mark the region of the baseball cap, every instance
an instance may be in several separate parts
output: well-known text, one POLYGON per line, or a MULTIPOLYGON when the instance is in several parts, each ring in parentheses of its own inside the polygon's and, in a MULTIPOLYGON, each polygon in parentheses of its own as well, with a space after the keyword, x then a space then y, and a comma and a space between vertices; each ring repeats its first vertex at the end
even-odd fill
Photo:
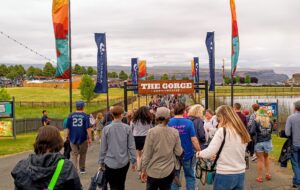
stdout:
POLYGON ((158 107, 155 115, 156 119, 160 118, 164 118, 166 119, 170 118, 170 110, 168 108, 164 107, 159 107, 159 109, 158 107))
POLYGON ((78 101, 76 101, 76 107, 77 109, 81 109, 84 108, 85 104, 84 101, 80 100, 78 101))

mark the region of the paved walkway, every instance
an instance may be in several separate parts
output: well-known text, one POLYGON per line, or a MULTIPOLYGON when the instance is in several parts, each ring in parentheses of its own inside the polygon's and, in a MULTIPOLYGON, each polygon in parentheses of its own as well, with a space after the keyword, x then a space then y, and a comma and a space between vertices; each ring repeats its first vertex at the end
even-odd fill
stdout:
MULTIPOLYGON (((272 172, 273 179, 269 182, 265 182, 260 184, 255 182, 256 174, 256 165, 254 162, 250 167, 246 174, 246 190, 286 190, 291 189, 291 182, 292 174, 291 170, 279 168, 277 164, 272 163, 271 168, 272 168, 272 172)), ((12 177, 11 177, 10 173, 13 168, 18 161, 27 157, 30 152, 26 152, 28 153, 23 153, 12 156, 9 156, 0 158, 0 190, 9 190, 14 189, 12 177)), ((87 190, 89 186, 91 176, 93 176, 98 168, 97 163, 98 156, 99 152, 99 144, 94 144, 88 149, 87 164, 87 173, 81 176, 81 181, 83 185, 85 190, 87 190)), ((126 190, 145 190, 145 184, 140 183, 137 179, 137 175, 129 171, 127 177, 126 186, 126 190)), ((211 189, 211 187, 200 187, 200 190, 205 189, 211 189)), ((183 187, 182 190, 186 190, 183 187)))

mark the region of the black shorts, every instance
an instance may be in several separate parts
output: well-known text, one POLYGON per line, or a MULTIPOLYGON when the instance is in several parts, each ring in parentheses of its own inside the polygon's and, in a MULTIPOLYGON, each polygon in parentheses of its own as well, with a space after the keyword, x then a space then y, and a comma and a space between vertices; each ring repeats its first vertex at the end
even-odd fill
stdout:
POLYGON ((142 151, 145 143, 146 136, 136 136, 134 137, 135 141, 136 149, 141 151, 141 149, 142 151))

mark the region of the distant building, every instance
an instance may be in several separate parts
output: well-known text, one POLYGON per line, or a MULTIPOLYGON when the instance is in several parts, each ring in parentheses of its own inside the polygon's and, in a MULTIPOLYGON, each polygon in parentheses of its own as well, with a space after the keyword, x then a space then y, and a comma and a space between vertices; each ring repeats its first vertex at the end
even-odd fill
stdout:
POLYGON ((287 80, 286 83, 291 85, 292 84, 300 84, 300 73, 296 73, 294 74, 293 74, 291 79, 287 80))

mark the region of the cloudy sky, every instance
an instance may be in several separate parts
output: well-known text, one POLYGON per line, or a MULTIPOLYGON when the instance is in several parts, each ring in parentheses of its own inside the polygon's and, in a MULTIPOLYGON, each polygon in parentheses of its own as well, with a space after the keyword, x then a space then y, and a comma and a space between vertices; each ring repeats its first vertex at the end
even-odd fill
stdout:
MULTIPOLYGON (((203 68, 208 65, 208 58, 205 43, 206 31, 215 31, 216 39, 216 66, 220 67, 224 57, 228 67, 230 62, 231 18, 229 4, 229 0, 77 0, 72 2, 72 35, 73 63, 78 63, 82 65, 96 65, 96 48, 93 32, 107 32, 108 65, 130 65, 130 57, 137 57, 146 59, 149 65, 187 65, 194 56, 200 56, 200 64, 203 68)), ((237 12, 241 46, 240 52, 239 67, 243 68, 280 67, 294 67, 299 66, 300 50, 300 0, 236 0, 237 12)), ((51 14, 52 0, 0 0, 0 30, 6 33, 55 61, 55 48, 51 14)), ((0 35, 0 63, 37 64, 42 64, 47 61, 0 35)))

